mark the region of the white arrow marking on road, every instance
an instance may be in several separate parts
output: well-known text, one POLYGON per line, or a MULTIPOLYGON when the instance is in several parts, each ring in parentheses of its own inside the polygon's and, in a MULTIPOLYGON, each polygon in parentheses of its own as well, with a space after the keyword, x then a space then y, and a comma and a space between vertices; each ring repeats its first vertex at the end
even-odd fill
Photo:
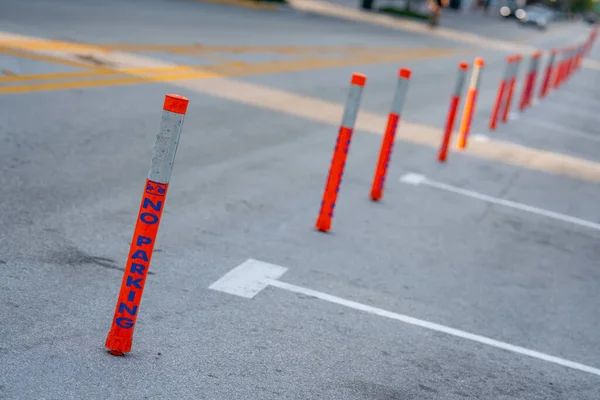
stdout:
POLYGON ((597 230, 600 230, 600 224, 570 216, 516 202, 490 196, 443 183, 430 180, 422 175, 409 173, 400 178, 400 181, 406 183, 414 185, 425 185, 450 192, 462 195, 468 197, 511 208, 554 219, 578 225, 597 230))
POLYGON ((269 285, 292 292, 301 294, 357 310, 406 323, 412 325, 462 338, 511 352, 516 353, 595 375, 600 376, 600 369, 546 354, 486 337, 404 315, 388 311, 360 303, 277 280, 288 268, 255 260, 249 259, 229 272, 208 288, 248 298, 252 298, 269 285))

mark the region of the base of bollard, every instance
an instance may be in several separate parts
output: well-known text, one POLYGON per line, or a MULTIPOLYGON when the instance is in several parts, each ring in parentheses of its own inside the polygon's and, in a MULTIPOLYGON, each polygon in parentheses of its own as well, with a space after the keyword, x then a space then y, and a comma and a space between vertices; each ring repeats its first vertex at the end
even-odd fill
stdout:
POLYGON ((114 356, 120 357, 124 357, 125 355, 126 354, 122 352, 117 350, 107 350, 107 353, 114 356))

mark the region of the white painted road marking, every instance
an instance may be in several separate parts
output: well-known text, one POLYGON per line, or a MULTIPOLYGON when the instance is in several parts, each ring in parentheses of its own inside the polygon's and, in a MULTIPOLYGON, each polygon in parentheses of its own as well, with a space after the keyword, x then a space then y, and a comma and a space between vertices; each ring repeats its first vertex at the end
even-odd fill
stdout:
POLYGON ((489 142, 490 140, 491 139, 487 136, 483 134, 477 134, 472 136, 475 141, 482 142, 489 142))
POLYGON ((584 372, 600 376, 600 369, 507 343, 479 335, 470 333, 449 327, 381 309, 306 288, 276 280, 288 269, 284 267, 250 259, 228 273, 208 288, 248 298, 252 298, 261 290, 270 285, 285 290, 301 294, 371 314, 391 319, 476 342, 559 365, 584 372))
POLYGON ((436 182, 428 179, 424 176, 419 174, 409 173, 400 178, 401 182, 414 185, 425 185, 450 192, 481 200, 490 203, 500 205, 511 208, 554 219, 578 225, 597 230, 600 230, 600 224, 570 216, 512 201, 494 197, 439 182, 436 182))
POLYGON ((287 268, 277 265, 251 259, 249 259, 229 272, 208 288, 251 299, 270 284, 272 280, 277 279, 283 275, 287 270, 287 268))

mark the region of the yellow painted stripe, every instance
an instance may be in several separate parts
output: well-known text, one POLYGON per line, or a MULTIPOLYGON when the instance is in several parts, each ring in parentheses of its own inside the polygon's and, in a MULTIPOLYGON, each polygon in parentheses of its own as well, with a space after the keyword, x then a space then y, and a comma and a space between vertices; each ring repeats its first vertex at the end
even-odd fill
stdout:
POLYGON ((67 82, 49 83, 31 85, 0 87, 0 94, 19 93, 38 91, 44 91, 61 90, 86 87, 98 87, 116 85, 123 85, 143 83, 173 81, 187 79, 193 79, 219 77, 220 75, 209 72, 183 72, 176 74, 172 74, 143 77, 131 77, 111 79, 93 80, 67 82))
POLYGON ((171 66, 173 67, 143 68, 131 68, 119 70, 110 70, 112 69, 101 70, 49 73, 25 75, 15 75, 0 77, 0 83, 7 83, 29 81, 52 80, 60 80, 78 78, 90 78, 104 76, 116 76, 120 75, 164 73, 193 69, 200 69, 204 66, 171 66))
POLYGON ((200 52, 239 53, 267 53, 290 54, 323 53, 335 53, 352 52, 360 50, 380 51, 385 52, 406 50, 406 48, 398 47, 382 47, 377 49, 354 46, 250 46, 228 45, 209 45, 203 44, 181 45, 138 44, 116 43, 104 43, 96 45, 106 50, 117 50, 131 52, 163 52, 189 54, 196 54, 200 52))
POLYGON ((107 51, 109 50, 104 50, 95 45, 85 44, 80 44, 51 40, 0 40, 0 47, 7 47, 17 49, 35 51, 53 51, 60 52, 85 53, 101 51, 107 51))
POLYGON ((307 58, 292 60, 271 61, 252 63, 237 61, 232 61, 226 58, 215 57, 215 61, 224 61, 216 65, 183 66, 152 68, 134 68, 118 70, 107 69, 88 71, 64 72, 24 75, 15 75, 0 77, 0 83, 7 83, 27 81, 52 80, 95 77, 128 74, 172 72, 183 69, 195 68, 211 70, 217 69, 229 69, 245 68, 249 69, 254 73, 260 73, 260 69, 266 72, 291 72, 295 70, 302 70, 308 68, 322 68, 340 66, 347 64, 359 64, 367 61, 371 62, 402 61, 405 57, 422 56, 437 56, 450 54, 448 50, 438 49, 419 49, 400 52, 396 54, 383 55, 373 52, 363 53, 353 57, 342 57, 326 59, 320 58, 307 58))
POLYGON ((72 67, 79 68, 85 68, 87 69, 92 68, 96 69, 98 67, 87 64, 69 60, 62 59, 57 57, 53 57, 21 50, 21 49, 5 47, 0 44, 0 53, 16 57, 33 59, 35 60, 65 65, 72 67))
MULTIPOLYGON (((364 64, 404 61, 444 56, 454 53, 450 50, 440 49, 419 49, 398 54, 371 56, 358 56, 327 59, 315 58, 309 58, 298 60, 273 61, 240 65, 234 64, 224 64, 209 66, 205 66, 196 69, 184 66, 178 67, 181 73, 156 76, 157 70, 169 71, 172 67, 162 68, 144 68, 113 71, 119 74, 147 74, 151 76, 138 77, 110 78, 98 80, 86 80, 70 82, 58 82, 38 84, 0 87, 0 94, 11 94, 37 91, 60 90, 87 87, 96 87, 114 85, 121 85, 159 81, 172 81, 184 79, 190 79, 209 78, 223 76, 237 76, 257 74, 291 72, 364 64)), ((99 75, 87 75, 94 77, 99 75)))

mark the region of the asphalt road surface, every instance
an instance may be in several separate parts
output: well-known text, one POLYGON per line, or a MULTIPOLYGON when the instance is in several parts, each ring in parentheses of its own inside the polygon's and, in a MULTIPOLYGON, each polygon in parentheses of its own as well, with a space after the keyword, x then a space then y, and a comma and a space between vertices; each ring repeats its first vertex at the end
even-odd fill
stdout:
MULTIPOLYGON (((600 399, 600 246, 600 116, 600 50, 596 44, 583 67, 555 91, 520 114, 515 107, 510 120, 491 133, 487 124, 508 53, 486 43, 499 35, 465 32, 481 38, 481 43, 449 37, 302 10, 173 0, 86 0, 28 1, 6 0, 0 8, 0 399, 489 399, 600 399), (111 324, 166 93, 182 94, 190 100, 131 350, 124 358, 107 354, 104 343, 111 324), (446 164, 435 161, 459 61, 486 60, 468 148, 461 152, 452 147, 446 164), (317 232, 314 228, 352 72, 368 75, 330 233, 317 232), (382 201, 369 201, 370 186, 400 66, 413 70, 382 201)), ((523 49, 526 70, 531 48, 548 49, 583 43, 590 27, 574 22, 543 34, 521 37, 510 23, 497 30, 523 49)))

